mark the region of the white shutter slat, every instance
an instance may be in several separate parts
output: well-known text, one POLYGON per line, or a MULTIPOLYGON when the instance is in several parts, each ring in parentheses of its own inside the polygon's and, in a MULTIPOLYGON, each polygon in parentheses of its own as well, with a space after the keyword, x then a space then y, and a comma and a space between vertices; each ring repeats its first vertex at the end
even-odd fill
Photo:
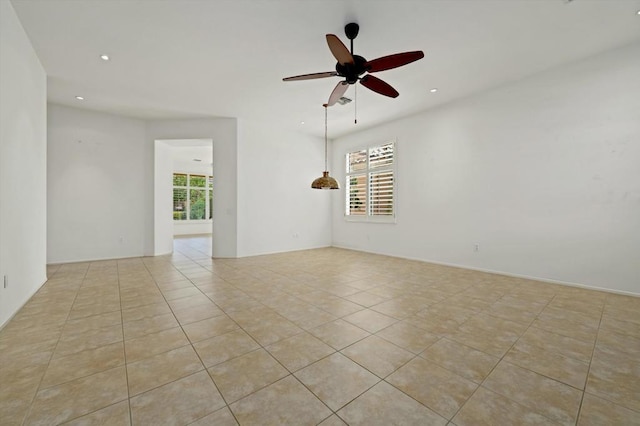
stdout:
POLYGON ((346 180, 345 215, 350 216, 357 216, 373 218, 377 216, 394 216, 395 190, 394 162, 395 150, 395 142, 391 142, 367 149, 346 153, 346 180))
POLYGON ((383 216, 388 216, 393 215, 393 172, 387 171, 376 173, 370 173, 369 178, 369 191, 370 215, 374 216, 378 215, 383 216))

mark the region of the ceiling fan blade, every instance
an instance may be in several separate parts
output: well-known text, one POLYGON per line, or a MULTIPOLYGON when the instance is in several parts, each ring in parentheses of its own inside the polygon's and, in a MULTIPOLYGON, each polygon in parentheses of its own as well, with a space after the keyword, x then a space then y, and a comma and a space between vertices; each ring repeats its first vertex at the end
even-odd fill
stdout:
POLYGON ((392 98, 396 98, 399 94, 394 88, 387 83, 382 80, 371 75, 366 75, 360 79, 360 83, 369 89, 382 95, 387 96, 392 98))
POLYGON ((382 57, 369 61, 365 65, 365 69, 369 72, 377 72, 395 68, 405 65, 423 58, 425 54, 421 51, 412 51, 410 52, 405 52, 382 57))
POLYGON ((354 64, 354 59, 353 57, 347 48, 336 35, 332 34, 327 34, 326 39, 329 47, 333 55, 341 65, 350 64, 354 64))
POLYGON ((306 80, 322 78, 336 76, 338 75, 338 73, 334 71, 330 71, 332 72, 326 72, 307 74, 283 78, 283 81, 291 81, 306 80))
POLYGON ((332 92, 327 103, 328 106, 331 106, 335 104, 343 95, 346 91, 348 89, 349 85, 346 81, 343 81, 338 83, 332 92))

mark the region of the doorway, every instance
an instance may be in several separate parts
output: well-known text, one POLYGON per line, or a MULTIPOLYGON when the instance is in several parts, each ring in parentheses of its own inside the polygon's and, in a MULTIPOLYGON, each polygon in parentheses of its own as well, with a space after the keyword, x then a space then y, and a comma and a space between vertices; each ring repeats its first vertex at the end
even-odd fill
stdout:
POLYGON ((155 223, 154 227, 155 255, 172 253, 174 249, 174 237, 181 237, 195 235, 209 239, 209 244, 211 248, 213 236, 214 175, 213 168, 213 141, 209 139, 176 139, 172 140, 155 140, 155 147, 154 215, 155 223))

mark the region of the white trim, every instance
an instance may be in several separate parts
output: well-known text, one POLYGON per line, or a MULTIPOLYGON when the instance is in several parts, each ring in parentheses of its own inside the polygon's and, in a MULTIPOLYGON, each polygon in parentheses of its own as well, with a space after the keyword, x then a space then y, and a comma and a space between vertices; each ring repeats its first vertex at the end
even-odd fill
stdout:
POLYGON ((38 286, 36 286, 36 287, 20 306, 13 312, 13 314, 8 317, 4 323, 0 324, 0 333, 4 328, 4 327, 8 325, 11 321, 21 310, 33 297, 42 287, 49 280, 48 275, 43 282, 38 286))

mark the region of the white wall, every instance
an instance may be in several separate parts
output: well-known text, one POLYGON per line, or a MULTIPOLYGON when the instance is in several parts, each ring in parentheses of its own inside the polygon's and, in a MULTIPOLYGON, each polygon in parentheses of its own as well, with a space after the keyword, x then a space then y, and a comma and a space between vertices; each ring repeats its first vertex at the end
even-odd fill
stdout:
POLYGON ((173 209, 172 202, 173 183, 172 178, 173 163, 172 154, 172 148, 166 141, 156 140, 154 144, 154 208, 153 212, 154 216, 154 255, 160 255, 172 253, 173 249, 173 237, 172 222, 167 220, 167 217, 171 218, 173 209))
POLYGON ((17 17, 10 2, 0 0, 0 228, 0 283, 5 276, 9 279, 7 288, 0 284, 0 328, 4 325, 46 280, 46 91, 46 75, 32 46, 17 17))
MULTIPOLYGON (((333 155, 334 164, 342 164, 346 151, 397 138, 397 225, 349 223, 343 217, 344 189, 333 196, 333 245, 387 254, 640 294, 640 77, 640 45, 636 44, 530 78, 411 117, 335 140, 333 155), (480 252, 474 252, 474 243, 480 243, 480 252)), ((344 173, 337 173, 343 182, 344 173)))
MULTIPOLYGON (((310 189, 311 182, 321 174, 324 168, 324 147, 323 140, 276 128, 267 123, 241 121, 239 128, 238 171, 238 189, 239 256, 248 256, 276 252, 331 246, 331 195, 326 191, 310 189)), ((214 171, 217 181, 218 175, 214 165, 214 171)), ((216 192, 214 204, 218 201, 216 192)))
POLYGON ((144 237, 144 224, 154 216, 149 214, 144 201, 146 175, 145 154, 151 148, 145 147, 145 121, 50 104, 48 123, 48 226, 47 239, 49 263, 137 256, 143 255, 144 237))

